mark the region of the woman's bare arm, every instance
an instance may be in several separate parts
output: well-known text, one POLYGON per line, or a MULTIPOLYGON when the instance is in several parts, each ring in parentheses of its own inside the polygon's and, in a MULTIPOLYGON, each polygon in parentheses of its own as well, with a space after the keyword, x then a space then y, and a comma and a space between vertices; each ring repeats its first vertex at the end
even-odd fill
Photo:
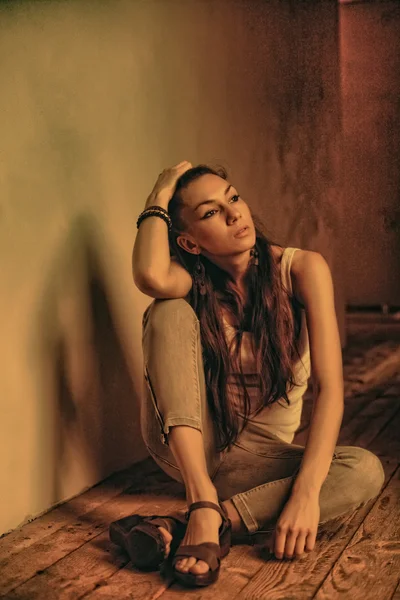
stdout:
MULTIPOLYGON (((142 221, 137 232, 132 255, 132 271, 135 284, 145 294, 155 298, 177 298, 186 296, 192 287, 192 278, 185 268, 175 260, 171 260, 168 237, 168 227, 164 220, 156 216, 150 216, 142 221)), ((185 160, 174 167, 162 171, 145 205, 145 209, 153 205, 161 206, 167 210, 168 204, 175 188, 178 177, 192 165, 185 160)))
POLYGON ((192 286, 193 281, 191 276, 181 264, 172 258, 169 270, 165 280, 163 282, 158 280, 135 282, 136 286, 145 294, 154 298, 183 298, 188 294, 192 286))

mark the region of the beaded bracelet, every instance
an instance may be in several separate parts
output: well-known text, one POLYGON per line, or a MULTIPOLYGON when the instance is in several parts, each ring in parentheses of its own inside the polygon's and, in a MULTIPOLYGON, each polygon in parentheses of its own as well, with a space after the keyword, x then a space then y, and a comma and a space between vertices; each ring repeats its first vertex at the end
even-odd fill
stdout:
POLYGON ((167 224, 169 231, 171 231, 172 227, 172 221, 166 210, 165 212, 158 209, 152 208, 148 208, 139 215, 137 222, 137 227, 138 229, 142 221, 148 217, 153 216, 157 216, 163 219, 167 224))
POLYGON ((168 211, 164 208, 158 205, 152 205, 148 207, 142 212, 147 212, 145 211, 156 209, 164 213, 169 216, 169 215, 168 211))

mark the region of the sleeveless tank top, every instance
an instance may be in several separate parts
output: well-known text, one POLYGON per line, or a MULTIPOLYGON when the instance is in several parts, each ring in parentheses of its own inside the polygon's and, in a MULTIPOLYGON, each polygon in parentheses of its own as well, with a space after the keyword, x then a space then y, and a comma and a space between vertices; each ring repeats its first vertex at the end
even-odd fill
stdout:
MULTIPOLYGON (((296 431, 300 425, 303 400, 303 396, 307 388, 311 370, 309 341, 304 307, 301 311, 301 328, 298 341, 298 347, 300 358, 297 357, 293 366, 293 373, 294 379, 299 385, 290 390, 289 382, 286 389, 290 402, 289 406, 283 397, 282 397, 271 405, 260 408, 260 397, 258 385, 259 376, 256 372, 255 359, 252 348, 252 332, 244 332, 241 345, 241 358, 246 388, 251 402, 251 409, 246 431, 249 435, 262 436, 265 431, 271 432, 288 443, 292 442, 296 431)), ((240 419, 243 419, 243 392, 238 374, 232 371, 227 377, 228 395, 235 406, 240 419)), ((287 247, 282 254, 280 265, 280 273, 282 282, 289 295, 293 294, 292 283, 290 272, 293 255, 298 248, 287 247)), ((234 328, 223 318, 224 329, 226 338, 229 346, 234 333, 234 328)))

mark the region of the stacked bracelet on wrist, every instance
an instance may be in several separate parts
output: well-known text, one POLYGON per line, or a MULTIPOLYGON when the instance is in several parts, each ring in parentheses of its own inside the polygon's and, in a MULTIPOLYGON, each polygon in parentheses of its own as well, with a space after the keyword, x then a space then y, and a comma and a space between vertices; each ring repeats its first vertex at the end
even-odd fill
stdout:
POLYGON ((137 228, 139 228, 140 223, 146 218, 152 216, 157 216, 163 219, 167 224, 170 232, 172 228, 172 222, 167 210, 160 206, 153 205, 141 212, 137 220, 137 228))

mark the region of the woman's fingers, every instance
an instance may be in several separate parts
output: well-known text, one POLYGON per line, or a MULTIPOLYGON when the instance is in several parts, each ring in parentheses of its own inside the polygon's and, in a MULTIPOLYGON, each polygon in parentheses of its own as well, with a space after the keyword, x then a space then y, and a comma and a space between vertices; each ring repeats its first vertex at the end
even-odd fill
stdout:
POLYGON ((307 538, 307 531, 303 531, 298 534, 295 546, 294 552, 296 557, 301 557, 304 553, 306 540, 307 538))
POLYGON ((286 541, 286 530, 283 529, 278 526, 276 529, 275 537, 274 550, 276 558, 281 559, 282 559, 284 554, 286 541))
POLYGON ((309 552, 313 550, 315 545, 316 533, 309 533, 306 531, 293 531, 287 530, 273 531, 269 548, 271 553, 275 554, 276 558, 280 559, 284 558, 291 559, 295 557, 301 557, 305 551, 309 552))
POLYGON ((316 530, 308 533, 306 541, 305 550, 307 552, 311 552, 314 548, 315 547, 317 532, 317 528, 316 530))
POLYGON ((176 165, 165 169, 159 174, 156 182, 153 187, 152 194, 158 196, 167 197, 168 203, 176 188, 177 181, 181 175, 192 167, 191 163, 187 161, 182 161, 176 165))
POLYGON ((172 169, 178 169, 183 166, 190 165, 191 167, 191 163, 189 161, 185 160, 177 164, 172 167, 172 169))
POLYGON ((187 170, 192 167, 192 165, 191 163, 187 161, 183 161, 183 162, 179 164, 176 168, 179 171, 183 169, 184 171, 187 170))
POLYGON ((299 534, 298 531, 288 531, 286 535, 286 539, 284 549, 284 557, 289 559, 293 558, 294 552, 298 537, 299 534))

